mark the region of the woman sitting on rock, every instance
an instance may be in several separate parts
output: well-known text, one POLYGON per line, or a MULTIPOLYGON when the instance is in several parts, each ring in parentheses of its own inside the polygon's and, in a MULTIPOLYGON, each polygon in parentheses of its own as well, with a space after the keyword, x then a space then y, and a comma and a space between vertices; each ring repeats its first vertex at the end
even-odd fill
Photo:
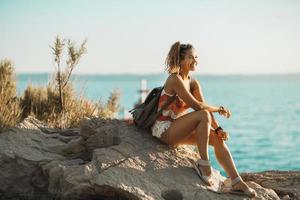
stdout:
POLYGON ((216 112, 223 116, 229 118, 231 114, 229 110, 222 106, 213 106, 206 103, 203 96, 199 82, 189 76, 189 72, 195 70, 198 62, 195 50, 191 44, 180 44, 180 42, 176 42, 171 47, 166 60, 166 69, 169 75, 164 85, 164 89, 161 94, 158 107, 161 108, 169 97, 176 94, 176 99, 163 111, 161 116, 156 121, 152 127, 152 134, 165 143, 171 145, 178 145, 182 144, 193 145, 197 145, 199 153, 200 159, 194 163, 194 167, 200 177, 210 187, 213 183, 211 179, 212 171, 209 160, 208 149, 208 144, 214 147, 215 154, 218 161, 224 169, 228 176, 231 178, 232 186, 231 192, 245 194, 251 197, 256 196, 256 192, 247 185, 241 178, 236 168, 230 152, 224 141, 228 139, 228 135, 219 125, 213 115, 216 112), (185 111, 190 107, 195 111, 185 114, 185 111))

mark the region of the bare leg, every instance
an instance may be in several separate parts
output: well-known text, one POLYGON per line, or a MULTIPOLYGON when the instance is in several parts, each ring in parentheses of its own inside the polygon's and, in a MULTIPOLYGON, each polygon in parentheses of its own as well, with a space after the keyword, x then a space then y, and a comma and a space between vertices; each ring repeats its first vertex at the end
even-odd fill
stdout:
POLYGON ((217 138, 213 141, 217 144, 214 145, 214 151, 217 159, 220 164, 226 172, 229 177, 233 179, 239 176, 239 175, 234 162, 231 154, 227 146, 223 140, 219 138, 217 138))
POLYGON ((210 118, 208 118, 204 120, 204 118, 198 125, 196 129, 196 133, 197 145, 201 159, 205 160, 209 160, 208 149, 209 137, 211 124, 210 118))
MULTIPOLYGON (((205 110, 197 111, 185 115, 177 119, 173 122, 168 130, 161 135, 161 140, 171 145, 175 145, 179 144, 184 140, 190 136, 195 129, 196 131, 196 136, 195 143, 197 144, 200 156, 201 159, 205 160, 209 160, 208 151, 208 143, 210 131, 211 118, 209 112, 205 110)), ((208 166, 202 166, 202 168, 204 175, 209 176, 211 173, 211 168, 208 166)))
MULTIPOLYGON (((225 143, 221 138, 219 138, 215 132, 211 130, 210 133, 209 140, 209 144, 215 147, 214 148, 214 149, 216 157, 218 161, 225 171, 228 176, 232 179, 233 179, 239 176, 239 174, 237 170, 232 157, 229 149, 225 143)), ((197 136, 194 131, 189 137, 188 137, 181 141, 180 144, 197 145, 198 145, 197 140, 197 136)), ((242 182, 238 182, 234 187, 235 189, 246 190, 249 188, 245 182, 241 181, 242 182)))
MULTIPOLYGON (((230 152, 227 146, 223 140, 218 137, 216 133, 212 130, 210 130, 209 140, 209 144, 214 147, 215 154, 218 161, 225 171, 227 175, 233 179, 237 177, 238 173, 235 165, 230 152)), ((197 140, 197 136, 195 132, 193 132, 190 136, 181 141, 180 144, 197 145, 198 145, 197 140)))

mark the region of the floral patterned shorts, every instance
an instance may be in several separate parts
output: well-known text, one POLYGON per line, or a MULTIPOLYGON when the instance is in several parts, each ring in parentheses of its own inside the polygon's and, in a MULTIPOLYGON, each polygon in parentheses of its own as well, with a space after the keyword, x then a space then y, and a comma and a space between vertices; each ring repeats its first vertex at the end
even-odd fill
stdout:
POLYGON ((158 138, 160 138, 163 133, 171 126, 171 121, 162 121, 156 120, 156 121, 152 127, 151 129, 152 131, 152 135, 158 138))

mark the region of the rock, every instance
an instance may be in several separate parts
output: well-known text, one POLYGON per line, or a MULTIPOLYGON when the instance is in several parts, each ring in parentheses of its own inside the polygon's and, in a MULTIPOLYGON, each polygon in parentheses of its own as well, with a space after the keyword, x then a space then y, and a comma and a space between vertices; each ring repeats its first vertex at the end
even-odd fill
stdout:
POLYGON ((25 129, 33 130, 37 130, 41 128, 47 128, 47 125, 44 123, 38 120, 32 116, 29 116, 26 118, 20 123, 16 125, 16 128, 25 129))
POLYGON ((114 145, 120 144, 121 140, 120 141, 121 129, 120 121, 114 120, 107 120, 94 118, 90 119, 86 118, 81 121, 80 126, 80 134, 85 141, 87 141, 86 145, 91 149, 106 147, 114 145))
POLYGON ((107 120, 94 118, 90 119, 86 118, 81 121, 80 126, 80 135, 83 139, 85 148, 89 155, 89 157, 91 157, 94 149, 107 147, 120 144, 121 142, 120 135, 121 137, 121 128, 120 121, 114 120, 107 120))
MULTIPOLYGON (((227 194, 218 194, 208 191, 206 187, 201 181, 192 167, 192 162, 198 158, 196 154, 189 146, 182 146, 175 148, 171 148, 165 145, 145 131, 141 131, 119 120, 84 119, 81 123, 79 130, 62 131, 50 129, 45 125, 31 118, 19 126, 0 134, 0 199, 78 199, 111 199, 150 200, 169 200, 220 199, 244 199, 244 197, 227 194)), ((257 178, 246 182, 257 191, 258 195, 257 199, 280 199, 273 189, 260 184, 257 178)))
POLYGON ((79 138, 76 138, 68 142, 65 149, 63 150, 68 154, 77 154, 82 152, 86 150, 85 146, 85 142, 82 137, 77 137, 79 138))
POLYGON ((300 172, 298 171, 278 171, 274 170, 272 171, 268 171, 257 173, 243 173, 242 175, 243 179, 249 181, 253 181, 262 186, 263 187, 272 189, 283 199, 300 199, 300 172))
POLYGON ((41 199, 45 197, 51 196, 47 189, 48 185, 48 178, 46 173, 45 175, 40 167, 42 163, 46 163, 52 160, 61 160, 65 158, 58 153, 62 149, 65 144, 58 140, 50 138, 46 138, 38 132, 18 129, 12 129, 8 131, 0 134, 0 196, 4 199, 10 199, 27 198, 29 194, 33 194, 30 197, 38 194, 41 199), (18 198, 14 195, 19 194, 18 198))

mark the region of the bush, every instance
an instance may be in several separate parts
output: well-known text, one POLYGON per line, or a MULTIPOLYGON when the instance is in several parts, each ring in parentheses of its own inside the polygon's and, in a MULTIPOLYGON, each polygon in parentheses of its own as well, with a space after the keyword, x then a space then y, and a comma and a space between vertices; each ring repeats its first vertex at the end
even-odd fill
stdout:
POLYGON ((50 127, 57 128, 63 128, 78 127, 80 122, 84 117, 88 117, 95 116, 102 118, 113 118, 119 107, 118 103, 120 94, 116 91, 112 92, 109 99, 104 106, 101 102, 97 103, 94 103, 84 98, 83 95, 77 95, 72 87, 72 84, 68 84, 68 85, 63 96, 64 108, 64 112, 61 112, 60 105, 59 103, 60 99, 59 93, 54 86, 49 84, 46 88, 40 87, 34 87, 30 85, 25 89, 23 98, 22 99, 23 114, 23 118, 28 117, 26 116, 31 115, 42 121, 46 122, 50 127))
POLYGON ((59 128, 77 127, 81 119, 85 117, 97 116, 103 118, 113 118, 119 107, 118 103, 120 94, 116 91, 113 91, 105 107, 101 102, 97 104, 90 101, 84 98, 83 95, 77 95, 75 92, 70 78, 74 69, 81 59, 82 55, 86 53, 86 39, 77 49, 75 42, 71 42, 71 40, 61 39, 58 35, 55 39, 54 45, 52 48, 54 57, 54 61, 56 65, 56 71, 54 75, 54 79, 46 88, 40 87, 34 87, 29 85, 24 92, 22 103, 23 112, 22 117, 24 118, 29 115, 33 115, 38 119, 47 123, 50 127, 59 128), (65 47, 67 47, 68 56, 65 62, 63 60, 65 47), (61 64, 65 63, 65 67, 61 64))
POLYGON ((3 129, 14 126, 20 119, 21 110, 19 104, 19 99, 16 95, 16 82, 14 70, 12 62, 6 59, 0 61, 0 131, 3 131, 3 129))
POLYGON ((120 93, 118 90, 113 90, 115 91, 112 91, 108 100, 105 106, 104 104, 103 106, 102 102, 99 102, 97 105, 97 116, 101 118, 114 118, 116 113, 118 112, 120 106, 119 105, 119 99, 121 94, 120 93))
POLYGON ((75 42, 71 42, 70 40, 62 40, 57 36, 52 48, 57 70, 54 75, 54 79, 45 87, 35 87, 31 85, 28 85, 24 92, 24 94, 21 98, 16 96, 16 83, 14 71, 12 63, 8 60, 2 60, 0 63, 0 131, 7 127, 13 126, 21 120, 31 115, 42 121, 47 123, 50 127, 57 128, 63 128, 78 127, 80 120, 86 117, 97 116, 103 118, 113 118, 119 107, 118 103, 120 95, 119 91, 113 91, 105 106, 101 102, 97 103, 94 103, 84 98, 82 94, 76 94, 71 81, 70 78, 73 71, 82 56, 86 51, 85 45, 86 43, 86 39, 77 49, 75 42), (67 48, 68 55, 65 62, 63 62, 63 54, 65 45, 67 48), (66 64, 63 70, 62 62, 66 64))

